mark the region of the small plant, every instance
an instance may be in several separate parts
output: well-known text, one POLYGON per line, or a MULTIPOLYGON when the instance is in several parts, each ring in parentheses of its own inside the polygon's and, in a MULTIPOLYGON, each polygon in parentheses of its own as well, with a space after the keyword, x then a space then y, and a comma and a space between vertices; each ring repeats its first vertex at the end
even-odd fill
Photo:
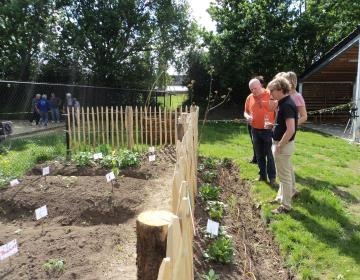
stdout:
POLYGON ((206 280, 219 280, 220 278, 218 274, 217 275, 213 269, 210 269, 208 273, 203 275, 203 279, 206 280))
POLYGON ((217 201, 208 201, 206 209, 208 211, 209 215, 212 220, 219 221, 222 219, 224 212, 225 204, 221 202, 217 201))
POLYGON ((220 188, 207 183, 200 185, 200 196, 203 200, 204 201, 214 200, 218 200, 220 192, 220 188))
POLYGON ((212 240, 215 236, 216 238, 223 237, 228 237, 230 238, 231 236, 227 234, 226 227, 224 226, 219 226, 219 228, 218 235, 216 236, 213 235, 208 232, 207 231, 207 227, 202 228, 202 232, 205 238, 212 238, 212 240))
POLYGON ((219 237, 219 238, 209 245, 204 255, 209 260, 217 262, 224 264, 228 264, 232 262, 234 254, 234 252, 232 238, 228 237, 219 237))
POLYGON ((96 149, 96 151, 100 152, 104 155, 110 155, 112 153, 112 149, 110 145, 108 144, 100 144, 102 145, 98 145, 96 149))
POLYGON ((117 157, 111 155, 107 155, 103 157, 100 162, 100 165, 105 168, 113 168, 118 167, 118 161, 117 157))
POLYGON ((232 160, 228 158, 223 158, 221 161, 221 165, 226 168, 229 169, 232 167, 232 160))
POLYGON ((214 158, 208 157, 207 157, 203 159, 202 163, 206 169, 212 169, 212 170, 216 169, 216 165, 218 164, 218 160, 214 158))
POLYGON ((217 176, 215 172, 213 171, 207 170, 203 173, 203 177, 202 175, 204 181, 208 183, 212 183, 215 180, 217 176))
POLYGON ((122 150, 119 154, 118 160, 119 162, 119 166, 123 168, 134 166, 139 166, 140 164, 139 154, 138 153, 127 150, 122 150))
POLYGON ((94 161, 93 160, 93 154, 90 152, 80 152, 76 154, 75 154, 73 158, 74 163, 75 161, 76 166, 82 167, 87 166, 95 165, 94 161))
POLYGON ((64 270, 65 263, 64 260, 56 259, 50 259, 44 263, 42 267, 44 271, 45 271, 48 273, 57 272, 62 273, 64 270))

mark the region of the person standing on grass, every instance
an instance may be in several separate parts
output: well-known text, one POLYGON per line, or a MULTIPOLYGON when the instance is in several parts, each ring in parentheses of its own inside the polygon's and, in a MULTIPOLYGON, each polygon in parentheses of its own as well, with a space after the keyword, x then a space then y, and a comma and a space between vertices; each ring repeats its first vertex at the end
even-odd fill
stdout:
POLYGON ((274 111, 271 111, 269 107, 270 101, 270 93, 265 89, 263 87, 258 79, 253 79, 249 81, 249 86, 251 93, 247 98, 245 103, 244 116, 251 125, 252 129, 251 131, 260 175, 258 180, 267 182, 267 178, 269 177, 270 183, 273 187, 277 187, 276 180, 276 173, 274 159, 271 151, 272 141, 272 130, 265 126, 265 121, 272 123, 274 122, 275 115, 274 111))
POLYGON ((42 97, 37 104, 38 104, 38 108, 40 112, 41 119, 41 123, 45 126, 47 126, 48 122, 48 113, 50 106, 50 105, 47 99, 47 95, 45 94, 43 94, 42 97))
POLYGON ((276 199, 272 202, 279 202, 280 206, 272 211, 273 214, 277 214, 287 212, 291 210, 292 186, 292 175, 293 169, 291 161, 291 158, 294 152, 295 146, 294 141, 297 129, 298 117, 298 112, 295 104, 289 94, 291 88, 289 82, 283 77, 277 77, 268 84, 268 88, 272 97, 278 101, 278 110, 273 132, 273 150, 277 173, 280 181, 280 185, 276 199))
MULTIPOLYGON (((282 72, 278 73, 275 77, 283 77, 289 82, 290 86, 290 90, 289 94, 296 106, 298 111, 298 126, 306 122, 307 118, 307 112, 305 103, 304 99, 302 95, 296 91, 297 83, 297 77, 295 73, 290 71, 291 72, 282 72)), ((295 174, 293 169, 292 174, 292 180, 293 184, 292 189, 292 197, 296 197, 299 193, 300 192, 296 189, 295 182, 295 174)))
POLYGON ((37 124, 38 126, 40 119, 40 111, 39 111, 37 103, 38 103, 41 97, 41 95, 40 94, 36 94, 32 100, 32 115, 30 119, 30 123, 32 124, 35 119, 36 126, 37 124))
MULTIPOLYGON (((252 128, 250 122, 248 122, 247 125, 248 131, 251 141, 253 149, 253 156, 249 163, 256 164, 257 164, 256 154, 254 145, 253 141, 252 132, 251 133, 252 128)), ((258 79, 263 87, 264 87, 264 77, 262 76, 255 76, 254 79, 258 79)))
POLYGON ((55 123, 59 123, 60 121, 60 113, 61 99, 58 97, 56 97, 55 93, 51 93, 50 104, 51 113, 52 119, 52 123, 57 122, 55 123))

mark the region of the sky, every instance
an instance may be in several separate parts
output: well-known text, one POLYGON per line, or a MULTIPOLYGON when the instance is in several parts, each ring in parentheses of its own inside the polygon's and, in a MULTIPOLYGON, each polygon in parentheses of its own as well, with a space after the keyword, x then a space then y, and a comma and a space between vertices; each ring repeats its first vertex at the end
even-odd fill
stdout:
POLYGON ((192 14, 195 19, 200 25, 205 27, 207 31, 215 31, 215 22, 212 21, 209 14, 205 11, 209 8, 211 0, 188 0, 192 14))

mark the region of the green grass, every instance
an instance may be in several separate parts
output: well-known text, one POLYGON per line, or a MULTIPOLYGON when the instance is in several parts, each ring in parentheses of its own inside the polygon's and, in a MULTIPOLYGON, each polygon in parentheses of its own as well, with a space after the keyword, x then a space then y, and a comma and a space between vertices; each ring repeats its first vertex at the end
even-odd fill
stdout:
POLYGON ((66 149, 65 142, 65 136, 63 132, 53 132, 45 135, 28 137, 17 139, 12 141, 12 148, 7 154, 0 154, 0 187, 8 184, 11 179, 19 177, 32 168, 36 163, 48 160, 57 157, 64 157, 66 149))
POLYGON ((166 94, 165 99, 164 101, 164 97, 159 96, 158 99, 158 104, 163 107, 165 107, 168 109, 175 109, 182 105, 188 98, 188 94, 178 94, 174 95, 171 96, 166 94), (171 100, 171 105, 170 103, 171 100))
MULTIPOLYGON (((293 203, 293 210, 288 214, 272 216, 270 210, 274 207, 267 202, 276 197, 276 191, 264 183, 254 182, 252 189, 255 199, 262 204, 263 218, 267 221, 271 221, 269 225, 279 245, 287 266, 298 275, 298 279, 360 279, 360 155, 360 146, 352 145, 343 140, 307 131, 299 131, 296 138, 296 150, 293 160, 296 176, 297 187, 300 191, 300 195, 293 203)), ((252 155, 252 146, 245 126, 232 123, 212 123, 206 125, 201 137, 200 153, 207 156, 224 157, 232 158, 240 165, 240 177, 252 180, 258 176, 257 166, 248 163, 252 155)))

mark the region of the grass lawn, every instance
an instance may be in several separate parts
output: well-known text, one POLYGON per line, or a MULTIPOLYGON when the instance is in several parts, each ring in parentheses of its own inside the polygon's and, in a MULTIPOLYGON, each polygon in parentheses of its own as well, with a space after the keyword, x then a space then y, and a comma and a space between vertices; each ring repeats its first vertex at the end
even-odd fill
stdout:
POLYGON ((0 187, 4 185, 9 184, 9 180, 22 176, 24 173, 32 168, 34 164, 43 161, 57 157, 65 157, 66 145, 64 132, 51 132, 44 135, 41 135, 17 139, 12 141, 12 148, 7 154, 0 154, 0 187))
POLYGON ((188 98, 188 94, 178 94, 174 95, 166 95, 165 98, 160 96, 158 98, 158 104, 163 107, 165 107, 168 109, 173 109, 177 108, 183 104, 188 98))
POLYGON ((274 216, 269 211, 277 206, 269 205, 269 201, 275 198, 276 191, 266 184, 253 181, 258 175, 258 166, 248 163, 252 155, 252 146, 245 126, 233 123, 210 123, 205 125, 201 138, 200 151, 202 155, 218 157, 228 157, 233 159, 240 165, 240 177, 252 180, 254 198, 261 203, 264 220, 270 222, 269 226, 273 233, 279 245, 287 266, 298 275, 298 279, 360 279, 360 146, 352 145, 342 140, 312 132, 304 131, 299 131, 296 138, 296 150, 293 160, 296 176, 297 187, 300 191, 300 195, 293 203, 293 209, 291 213, 274 216))

